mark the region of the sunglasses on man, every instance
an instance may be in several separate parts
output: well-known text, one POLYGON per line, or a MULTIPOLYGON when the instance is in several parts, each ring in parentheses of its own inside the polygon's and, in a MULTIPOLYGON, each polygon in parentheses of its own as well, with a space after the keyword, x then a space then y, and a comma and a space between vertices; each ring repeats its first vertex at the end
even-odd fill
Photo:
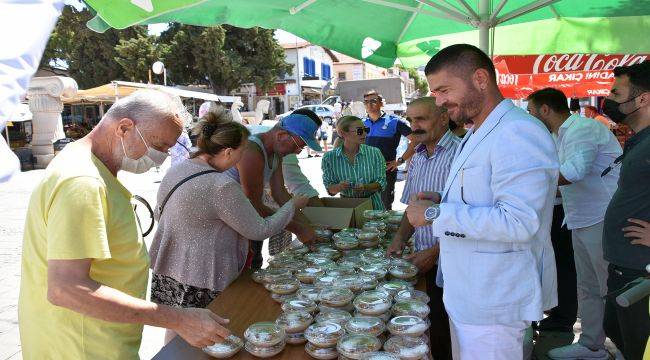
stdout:
POLYGON ((370 104, 374 105, 380 103, 381 101, 381 99, 377 98, 372 98, 374 99, 364 100, 364 104, 366 105, 370 104))
POLYGON ((366 134, 369 133, 370 129, 371 128, 365 127, 360 127, 353 130, 355 131, 357 135, 361 135, 365 132, 366 134))

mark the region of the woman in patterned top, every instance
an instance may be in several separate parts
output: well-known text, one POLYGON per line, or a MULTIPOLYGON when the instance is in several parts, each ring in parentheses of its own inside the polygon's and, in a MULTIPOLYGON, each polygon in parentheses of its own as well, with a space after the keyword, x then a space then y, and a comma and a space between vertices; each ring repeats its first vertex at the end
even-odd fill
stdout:
POLYGON ((322 161, 323 179, 324 184, 329 194, 333 195, 340 193, 342 197, 371 197, 374 209, 380 210, 384 209, 380 194, 386 185, 386 164, 380 149, 365 145, 366 136, 369 130, 357 116, 344 116, 338 120, 336 130, 339 135, 334 150, 325 154, 322 161))

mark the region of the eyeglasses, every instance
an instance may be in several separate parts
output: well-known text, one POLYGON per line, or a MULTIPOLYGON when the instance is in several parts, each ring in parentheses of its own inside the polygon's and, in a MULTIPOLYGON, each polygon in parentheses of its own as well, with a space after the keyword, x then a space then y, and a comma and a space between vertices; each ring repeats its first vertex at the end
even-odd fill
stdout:
POLYGON ((377 98, 372 98, 374 99, 364 100, 364 104, 368 105, 369 104, 373 104, 373 105, 381 102, 381 99, 377 98))
POLYGON ((293 136, 290 136, 290 137, 294 143, 297 148, 297 149, 301 149, 305 147, 306 145, 306 144, 301 146, 301 145, 298 144, 298 143, 293 136))
POLYGON ((370 128, 366 127, 362 127, 364 128, 356 128, 356 134, 360 136, 361 135, 365 132, 366 134, 370 132, 370 128))
POLYGON ((615 161, 611 164, 606 168, 605 168, 601 174, 601 178, 605 176, 615 168, 621 165, 623 159, 625 154, 622 154, 614 160, 615 161))

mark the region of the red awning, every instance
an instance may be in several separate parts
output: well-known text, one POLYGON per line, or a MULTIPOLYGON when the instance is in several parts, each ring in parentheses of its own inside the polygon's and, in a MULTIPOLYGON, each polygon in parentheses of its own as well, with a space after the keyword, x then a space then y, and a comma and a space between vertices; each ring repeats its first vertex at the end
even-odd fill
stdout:
POLYGON ((607 96, 614 80, 612 69, 618 66, 631 65, 642 62, 650 58, 650 54, 626 55, 573 54, 558 54, 554 55, 499 56, 493 58, 497 72, 497 81, 502 92, 505 97, 516 99, 525 98, 533 92, 546 87, 553 87, 561 90, 569 97, 607 96))

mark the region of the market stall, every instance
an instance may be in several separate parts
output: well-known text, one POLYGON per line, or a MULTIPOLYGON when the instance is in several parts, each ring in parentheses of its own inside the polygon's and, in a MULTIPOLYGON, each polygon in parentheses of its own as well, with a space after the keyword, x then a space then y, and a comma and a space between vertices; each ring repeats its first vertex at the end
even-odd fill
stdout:
MULTIPOLYGON (((274 359, 313 359, 315 350, 317 358, 337 358, 341 351, 345 352, 345 340, 352 340, 351 351, 377 351, 381 348, 391 349, 404 338, 416 345, 413 351, 420 351, 425 359, 429 357, 427 335, 429 307, 425 280, 417 275, 417 267, 400 258, 385 258, 385 245, 391 241, 390 233, 396 229, 403 213, 368 210, 363 213, 367 218, 361 229, 345 228, 334 234, 328 228, 317 231, 320 241, 315 248, 294 247, 271 259, 268 269, 245 272, 219 295, 207 308, 231 321, 228 326, 234 337, 231 343, 235 344, 230 355, 234 359, 255 359, 259 357, 270 357, 274 359), (268 331, 259 336, 269 343, 255 344, 255 331, 268 331), (354 339, 368 341, 361 345, 371 348, 356 349, 354 339), (417 326, 402 328, 401 320, 413 321, 417 326), (327 356, 318 352, 330 352, 327 356), (277 334, 277 341, 272 341, 277 334)), ((156 355, 153 359, 210 359, 209 348, 203 350, 193 347, 177 336, 156 355)), ((407 247, 406 253, 413 250, 407 247)))

